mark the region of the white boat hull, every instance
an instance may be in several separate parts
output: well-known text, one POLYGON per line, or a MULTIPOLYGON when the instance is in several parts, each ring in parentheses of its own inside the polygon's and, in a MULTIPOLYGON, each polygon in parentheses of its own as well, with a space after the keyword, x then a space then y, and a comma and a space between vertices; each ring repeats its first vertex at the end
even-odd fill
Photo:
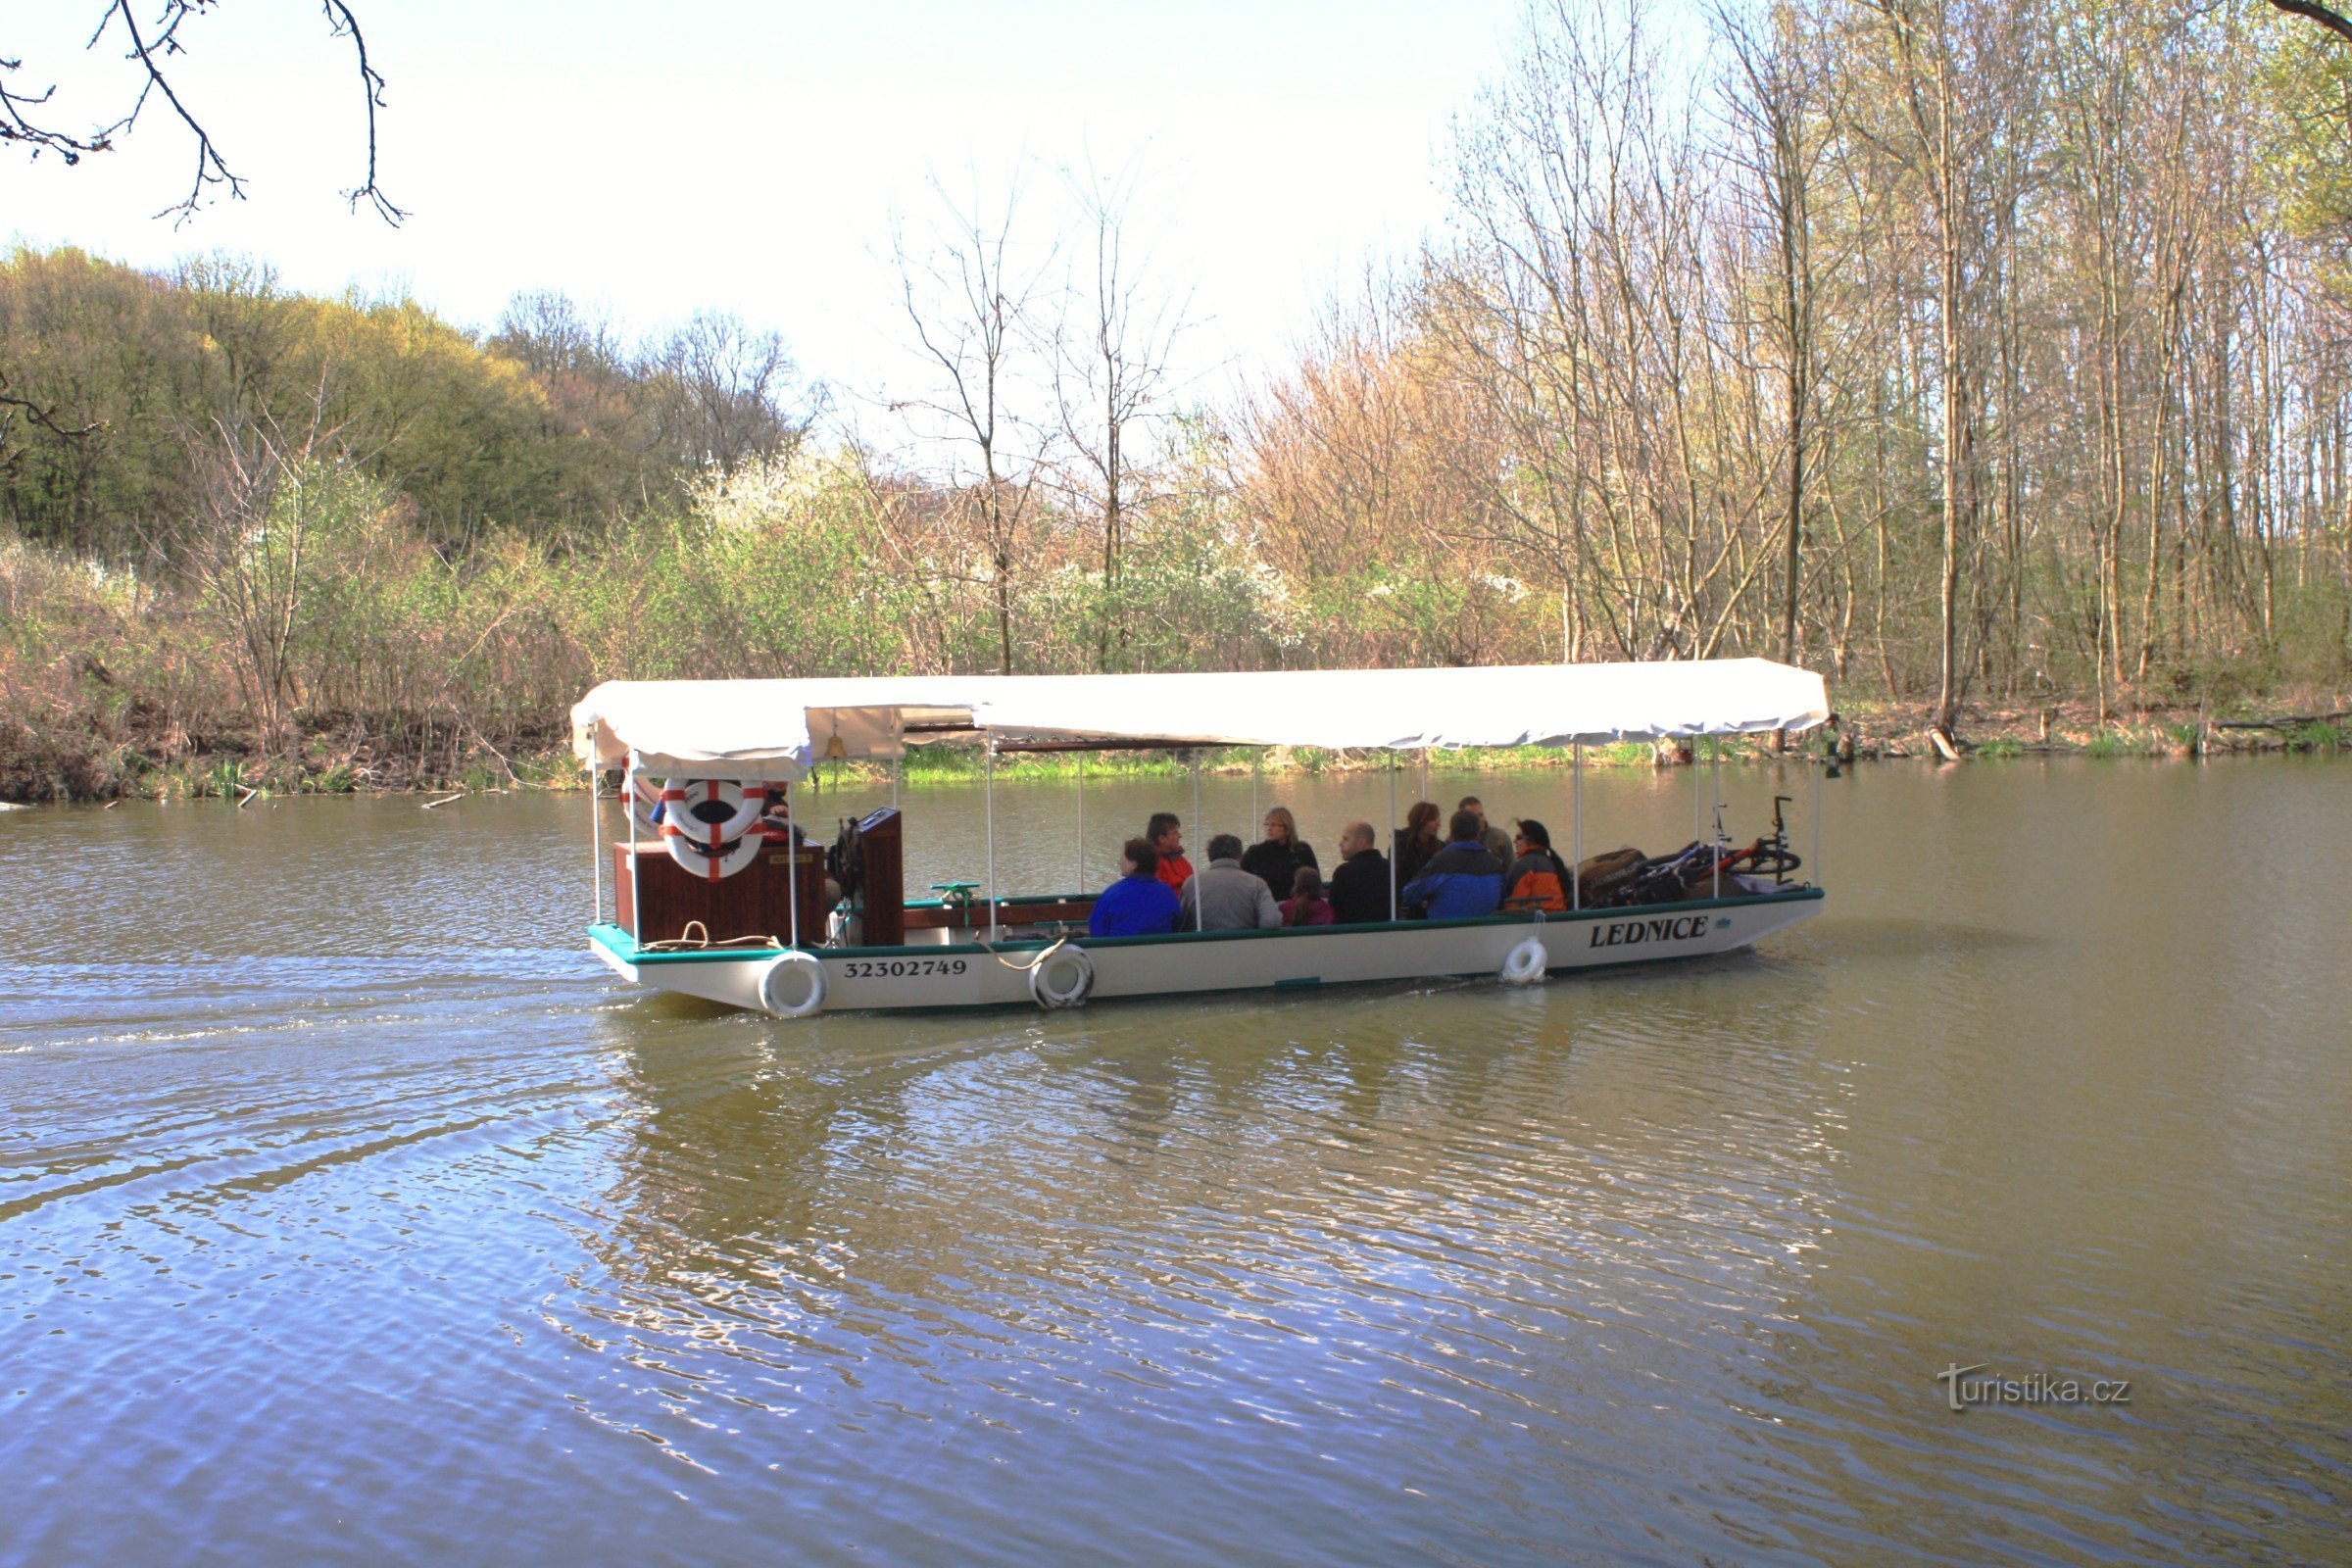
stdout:
MULTIPOLYGON (((1542 973, 1555 977, 1589 969, 1720 955, 1746 948, 1820 912, 1824 896, 1814 888, 1780 894, 1562 915, 1192 934, 1156 937, 1071 940, 1093 962, 1089 1001, 1500 974, 1513 950, 1532 938, 1543 946, 1542 973)), ((990 944, 958 943, 888 948, 805 949, 825 970, 821 1011, 956 1008, 1036 1004, 1026 967, 1053 942, 1033 939, 990 944)), ((761 979, 780 955, 773 949, 644 952, 614 926, 592 927, 591 950, 627 981, 761 1011, 761 979)))

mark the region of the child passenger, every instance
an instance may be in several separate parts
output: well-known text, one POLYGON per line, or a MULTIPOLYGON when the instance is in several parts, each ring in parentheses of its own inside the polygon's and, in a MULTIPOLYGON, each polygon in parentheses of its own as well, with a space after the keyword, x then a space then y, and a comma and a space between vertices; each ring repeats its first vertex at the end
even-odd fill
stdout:
POLYGON ((1328 902, 1319 872, 1313 866, 1298 866, 1295 872, 1292 897, 1280 906, 1285 927, 1333 924, 1335 920, 1334 906, 1328 902))

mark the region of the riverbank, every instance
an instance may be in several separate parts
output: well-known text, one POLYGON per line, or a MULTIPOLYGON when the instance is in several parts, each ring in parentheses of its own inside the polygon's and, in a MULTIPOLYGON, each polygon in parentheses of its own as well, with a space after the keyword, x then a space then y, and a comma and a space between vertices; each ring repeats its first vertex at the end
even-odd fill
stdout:
MULTIPOLYGON (((557 719, 493 738, 466 719, 342 714, 306 717, 295 740, 267 749, 227 722, 215 731, 159 730, 128 714, 103 727, 80 722, 46 730, 22 721, 0 723, 0 803, 26 804, 140 798, 239 800, 281 795, 578 789, 586 785, 557 719)), ((2148 709, 2101 724, 2093 705, 2081 701, 1965 710, 1949 758, 1935 743, 1927 705, 1858 701, 1840 709, 1838 727, 1788 745, 1815 755, 1832 748, 1840 760, 1993 761, 2030 756, 2189 759, 2211 755, 2343 751, 2352 741, 2352 694, 2298 690, 2261 706, 2219 714, 2185 707, 2148 709)), ((1181 773, 1190 763, 1172 753, 1110 753, 1080 759, 1063 754, 1000 757, 999 777, 1148 776, 1181 773)), ((1209 752, 1201 760, 1210 772, 1278 775, 1351 771, 1383 766, 1384 754, 1232 748, 1209 752)), ((1564 769, 1573 763, 1566 747, 1446 753, 1441 768, 1467 771, 1564 769)), ((1586 765, 1614 768, 1681 765, 1715 752, 1679 746, 1624 743, 1585 748, 1586 765)), ((984 762, 973 748, 930 747, 911 752, 901 776, 917 782, 979 778, 984 762)), ((1721 742, 1728 764, 1775 757, 1772 736, 1721 742)), ((851 782, 888 777, 877 764, 837 763, 829 774, 851 782)))

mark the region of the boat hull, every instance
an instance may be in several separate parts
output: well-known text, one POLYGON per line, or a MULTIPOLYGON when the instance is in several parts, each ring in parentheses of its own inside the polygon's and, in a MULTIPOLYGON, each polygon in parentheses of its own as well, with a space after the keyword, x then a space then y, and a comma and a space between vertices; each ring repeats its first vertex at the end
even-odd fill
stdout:
MULTIPOLYGON (((1739 951, 1813 916, 1824 906, 1821 890, 1806 888, 1774 894, 1534 918, 1523 916, 1106 939, 1073 938, 1094 964, 1089 1001, 1461 977, 1499 976, 1515 949, 1531 938, 1542 945, 1541 972, 1554 978, 1583 970, 1714 956, 1739 951)), ((1052 938, 983 944, 966 942, 917 947, 805 949, 826 972, 821 1011, 1035 1006, 1027 966, 1054 944, 1052 938)), ((591 950, 626 981, 761 1011, 761 978, 780 956, 772 949, 648 952, 614 926, 591 927, 591 950)))

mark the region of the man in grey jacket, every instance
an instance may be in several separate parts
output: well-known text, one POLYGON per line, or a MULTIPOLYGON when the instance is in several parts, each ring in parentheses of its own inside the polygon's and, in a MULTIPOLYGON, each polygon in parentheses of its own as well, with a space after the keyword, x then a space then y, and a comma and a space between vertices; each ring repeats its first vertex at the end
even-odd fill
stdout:
POLYGON ((1178 931, 1206 930, 1277 929, 1282 923, 1280 909, 1263 879, 1238 865, 1244 848, 1239 838, 1229 833, 1213 836, 1207 845, 1208 863, 1184 885, 1178 931))
POLYGON ((1515 858, 1512 837, 1489 821, 1482 800, 1475 796, 1464 796, 1457 807, 1457 811, 1468 811, 1478 818, 1480 841, 1487 850, 1503 867, 1508 867, 1515 858))

